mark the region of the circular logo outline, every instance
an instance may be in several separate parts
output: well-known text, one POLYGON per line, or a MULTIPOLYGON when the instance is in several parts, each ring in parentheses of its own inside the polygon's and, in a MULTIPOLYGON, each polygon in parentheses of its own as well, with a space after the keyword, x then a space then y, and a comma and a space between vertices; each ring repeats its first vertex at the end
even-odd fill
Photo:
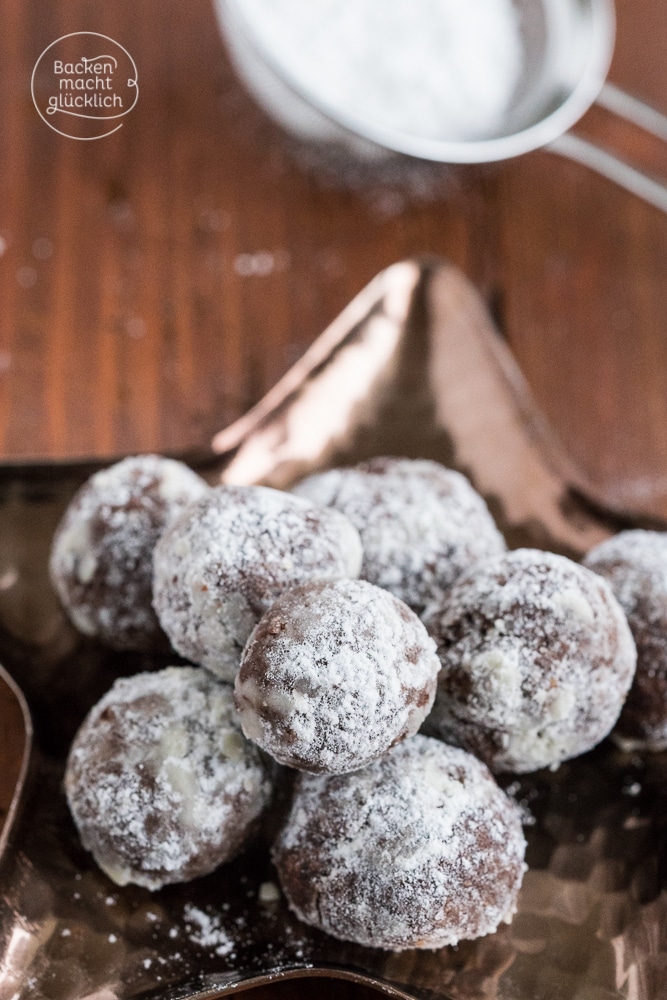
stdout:
POLYGON ((99 121, 112 120, 124 117, 132 111, 138 102, 139 95, 138 70, 134 59, 125 47, 109 36, 97 32, 87 31, 69 32, 56 39, 45 48, 37 59, 31 75, 31 94, 34 105, 41 119, 54 131, 61 136, 79 141, 92 141, 112 135, 122 127, 125 122, 120 122, 116 127, 107 132, 97 136, 73 136, 58 129, 48 121, 38 105, 34 89, 36 72, 43 58, 51 48, 66 39, 77 36, 94 36, 111 42, 124 52, 129 60, 133 69, 134 75, 128 82, 128 86, 134 87, 136 92, 134 101, 128 109, 117 115, 101 116, 79 114, 65 109, 57 109, 74 117, 90 119, 99 121))

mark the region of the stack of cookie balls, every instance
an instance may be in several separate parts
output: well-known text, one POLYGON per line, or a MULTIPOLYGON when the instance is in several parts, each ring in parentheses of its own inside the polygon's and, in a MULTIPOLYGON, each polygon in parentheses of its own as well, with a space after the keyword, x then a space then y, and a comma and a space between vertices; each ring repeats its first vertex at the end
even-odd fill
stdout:
POLYGON ((617 572, 624 553, 589 557, 589 568, 544 551, 508 551, 485 503, 464 477, 431 461, 383 458, 309 477, 290 494, 262 487, 209 487, 184 466, 152 455, 127 460, 91 478, 71 503, 54 540, 50 574, 66 611, 78 629, 119 649, 156 649, 166 643, 192 664, 120 680, 86 718, 71 750, 66 777, 67 797, 84 845, 112 880, 155 888, 205 874, 243 850, 271 796, 271 782, 280 765, 298 770, 291 810, 273 846, 273 858, 286 899, 301 919, 339 938, 386 949, 434 948, 490 933, 513 915, 524 870, 525 845, 517 806, 497 785, 491 772, 536 770, 581 754, 600 742, 616 725, 635 673, 635 637, 647 650, 640 697, 632 693, 618 727, 640 746, 661 745, 667 715, 636 723, 648 687, 665 695, 665 666, 656 667, 654 649, 667 587, 647 609, 646 589, 658 590, 656 569, 617 572))

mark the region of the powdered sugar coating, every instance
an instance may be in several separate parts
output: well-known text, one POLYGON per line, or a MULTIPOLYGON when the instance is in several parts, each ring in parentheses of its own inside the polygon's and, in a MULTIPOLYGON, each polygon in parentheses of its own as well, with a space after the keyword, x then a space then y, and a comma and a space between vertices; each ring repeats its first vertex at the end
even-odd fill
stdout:
POLYGON ((485 766, 471 755, 421 735, 399 745, 367 768, 352 774, 336 776, 301 775, 297 781, 291 812, 272 853, 287 900, 299 918, 341 939, 384 949, 436 948, 488 934, 513 915, 524 870, 525 843, 517 806, 499 789, 485 766))
POLYGON ((256 626, 245 649, 234 689, 244 733, 282 764, 315 773, 338 774, 364 767, 401 740, 416 733, 433 703, 439 666, 434 643, 416 614, 392 595, 363 580, 343 580, 330 583, 305 584, 282 595, 256 626))
POLYGON ((474 752, 495 771, 529 772, 589 751, 611 731, 619 715, 634 674, 636 653, 627 621, 607 582, 561 555, 524 549, 480 564, 457 583, 442 602, 429 609, 423 619, 437 643, 442 665, 435 705, 425 727, 429 733, 474 752))
POLYGON ((637 646, 637 670, 633 684, 612 737, 626 750, 646 750, 659 751, 667 749, 667 533, 637 529, 623 532, 591 549, 583 563, 607 579, 626 614, 637 646))
POLYGON ((87 716, 76 737, 68 759, 65 783, 69 805, 83 843, 106 874, 119 885, 134 883, 153 890, 170 883, 190 880, 207 873, 236 855, 243 847, 251 827, 270 798, 270 782, 258 751, 243 738, 233 703, 232 690, 196 667, 174 667, 117 681, 87 716))
POLYGON ((336 469, 309 477, 295 487, 294 492, 324 506, 334 507, 346 515, 359 531, 365 549, 361 577, 388 590, 420 614, 429 603, 440 597, 462 572, 478 561, 505 552, 505 543, 492 518, 484 501, 464 476, 433 461, 392 458, 375 458, 349 469, 336 469))
POLYGON ((166 527, 193 501, 205 495, 210 487, 183 463, 154 455, 142 455, 128 458, 93 475, 79 490, 67 508, 54 537, 50 560, 51 579, 65 610, 77 629, 86 635, 95 636, 113 648, 149 650, 168 647, 152 607, 152 556, 155 545, 166 527))
POLYGON ((266 487, 218 487, 192 507, 164 534, 154 554, 154 605, 162 625, 177 652, 232 682, 239 667, 241 652, 256 622, 284 590, 311 580, 331 580, 360 574, 361 546, 358 534, 348 520, 336 511, 320 509, 305 500, 266 487))

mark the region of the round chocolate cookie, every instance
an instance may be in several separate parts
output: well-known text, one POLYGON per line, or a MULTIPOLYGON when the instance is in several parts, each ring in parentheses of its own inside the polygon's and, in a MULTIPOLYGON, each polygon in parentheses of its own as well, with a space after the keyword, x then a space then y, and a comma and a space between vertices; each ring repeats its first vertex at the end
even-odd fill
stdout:
POLYGON ((281 763, 313 773, 338 774, 364 767, 401 740, 416 733, 433 704, 439 663, 434 643, 416 614, 392 595, 363 580, 342 580, 334 582, 305 584, 282 595, 260 621, 248 641, 236 680, 236 700, 244 733, 281 763))
POLYGON ((169 649, 152 607, 152 560, 155 544, 167 526, 194 500, 201 498, 209 489, 206 483, 182 463, 154 455, 130 457, 95 474, 81 487, 69 505, 55 533, 50 560, 50 572, 52 583, 69 618, 80 632, 93 636, 115 649, 142 650, 169 649))
POLYGON ((623 611, 605 580, 562 556, 534 550, 519 550, 481 564, 460 579, 441 603, 429 609, 423 620, 436 641, 442 665, 434 708, 425 725, 428 733, 475 753, 495 771, 529 772, 580 755, 598 744, 613 728, 632 682, 637 658, 634 643, 623 611))
POLYGON ((637 670, 633 684, 612 737, 624 750, 667 750, 667 533, 640 530, 624 531, 592 549, 584 561, 585 566, 607 579, 626 614, 637 646, 637 670))
POLYGON ((505 543, 484 502, 465 477, 432 461, 395 458, 375 458, 348 469, 336 469, 309 477, 295 487, 293 492, 323 506, 333 507, 345 514, 360 532, 364 553, 361 576, 392 593, 420 614, 429 603, 439 598, 461 573, 477 561, 505 552, 505 543))
POLYGON ((358 534, 348 520, 336 511, 318 508, 307 501, 271 488, 230 486, 213 489, 207 497, 190 507, 163 536, 154 554, 154 604, 161 623, 177 652, 225 679, 233 681, 239 666, 242 650, 254 626, 283 591, 308 581, 327 580, 358 576, 361 565, 361 545, 358 534))
POLYGON ((196 667, 174 667, 119 680, 86 717, 73 743, 67 765, 65 784, 69 806, 83 843, 103 871, 118 885, 134 883, 152 890, 205 875, 240 852, 270 795, 270 781, 258 751, 243 738, 233 703, 233 690, 196 667))
POLYGON ((300 919, 340 939, 383 949, 437 948, 487 934, 512 917, 524 871, 525 844, 517 806, 499 789, 484 764, 465 752, 420 735, 396 747, 363 770, 348 775, 326 776, 300 775, 297 780, 291 812, 275 844, 273 857, 287 901, 300 919))

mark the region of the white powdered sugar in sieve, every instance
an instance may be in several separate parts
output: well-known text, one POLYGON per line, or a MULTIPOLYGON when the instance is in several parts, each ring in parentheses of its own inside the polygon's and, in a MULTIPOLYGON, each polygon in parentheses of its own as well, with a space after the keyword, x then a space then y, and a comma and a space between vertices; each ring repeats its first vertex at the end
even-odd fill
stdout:
POLYGON ((309 4, 299 0, 243 0, 243 16, 262 51, 285 78, 335 116, 348 116, 422 138, 460 140, 488 137, 500 129, 521 75, 523 55, 519 16, 512 0, 318 0, 309 4))

